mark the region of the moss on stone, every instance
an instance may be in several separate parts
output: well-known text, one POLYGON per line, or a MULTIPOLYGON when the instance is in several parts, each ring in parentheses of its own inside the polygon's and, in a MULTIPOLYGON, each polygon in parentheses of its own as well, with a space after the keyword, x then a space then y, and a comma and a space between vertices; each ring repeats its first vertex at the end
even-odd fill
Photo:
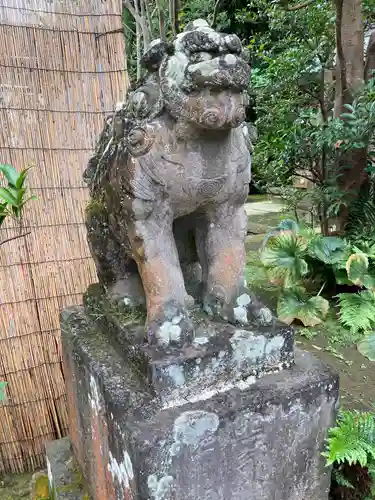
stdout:
POLYGON ((33 495, 33 499, 31 500, 37 500, 50 499, 49 486, 49 482, 48 475, 43 475, 36 478, 35 483, 33 495))
POLYGON ((85 212, 86 214, 92 216, 90 217, 101 216, 106 212, 106 207, 104 201, 99 197, 94 197, 90 199, 85 208, 85 212))
POLYGON ((61 486, 56 489, 56 493, 83 493, 82 500, 90 500, 90 497, 87 491, 83 476, 78 466, 74 464, 73 471, 73 477, 71 483, 67 485, 61 486))
POLYGON ((108 304, 105 312, 108 318, 112 317, 116 319, 122 326, 129 326, 133 324, 139 324, 145 321, 147 315, 146 310, 140 307, 129 307, 113 302, 108 302, 108 304))

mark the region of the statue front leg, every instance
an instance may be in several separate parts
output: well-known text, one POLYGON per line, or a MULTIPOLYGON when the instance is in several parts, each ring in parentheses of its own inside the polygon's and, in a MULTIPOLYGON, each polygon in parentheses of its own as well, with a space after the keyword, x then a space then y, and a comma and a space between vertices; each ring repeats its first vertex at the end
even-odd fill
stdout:
POLYGON ((155 208, 147 219, 135 221, 128 226, 128 234, 134 257, 137 263, 145 292, 147 305, 147 322, 146 327, 149 342, 161 345, 175 344, 181 346, 192 340, 193 330, 187 313, 186 300, 187 296, 172 228, 173 219, 167 208, 161 209, 155 208))
POLYGON ((244 274, 246 261, 245 240, 247 229, 247 219, 243 204, 233 204, 228 202, 211 210, 199 219, 197 231, 197 246, 203 271, 204 291, 203 307, 208 314, 235 323, 245 325, 255 321, 262 324, 271 324, 274 319, 270 310, 263 305, 246 287, 244 274))

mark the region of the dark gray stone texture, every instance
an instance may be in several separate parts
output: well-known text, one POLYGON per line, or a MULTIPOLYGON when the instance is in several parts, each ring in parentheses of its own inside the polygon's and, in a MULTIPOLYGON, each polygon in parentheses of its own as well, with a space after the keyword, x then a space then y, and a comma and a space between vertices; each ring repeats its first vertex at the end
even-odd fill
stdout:
MULTIPOLYGON (((334 423, 338 392, 338 378, 331 370, 305 353, 297 351, 294 365, 257 378, 252 376, 235 380, 231 375, 224 384, 212 382, 209 388, 196 388, 195 393, 184 394, 182 376, 174 374, 180 382, 180 396, 164 397, 163 377, 148 373, 150 360, 145 363, 143 350, 125 340, 121 349, 108 328, 102 328, 80 307, 65 310, 61 320, 64 363, 69 405, 70 425, 75 454, 89 483, 93 500, 110 500, 120 498, 137 500, 326 500, 330 482, 330 473, 321 454, 328 428, 334 423)), ((176 359, 167 354, 159 357, 164 369, 176 365, 176 359)), ((157 357, 159 348, 154 347, 153 357, 157 357)))
POLYGON ((67 437, 46 444, 47 470, 48 474, 51 500, 91 500, 85 487, 83 477, 78 465, 73 455, 71 439, 67 437))

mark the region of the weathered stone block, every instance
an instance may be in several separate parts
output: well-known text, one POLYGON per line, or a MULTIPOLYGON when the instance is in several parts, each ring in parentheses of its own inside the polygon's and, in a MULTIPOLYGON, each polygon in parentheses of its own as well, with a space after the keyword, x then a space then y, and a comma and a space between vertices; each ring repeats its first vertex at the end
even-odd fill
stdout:
POLYGON ((126 354, 128 362, 132 361, 148 380, 163 404, 175 404, 177 399, 191 399, 203 391, 217 391, 219 386, 224 387, 251 377, 258 377, 273 371, 288 367, 293 363, 294 357, 293 345, 294 335, 293 329, 277 321, 270 326, 261 326, 249 325, 245 327, 236 327, 228 323, 211 321, 208 316, 196 309, 191 311, 197 335, 191 345, 180 348, 169 344, 163 347, 151 346, 144 341, 144 324, 129 323, 129 318, 134 318, 134 311, 129 311, 123 304, 109 301, 102 293, 99 287, 92 285, 85 295, 85 309, 88 315, 105 329, 111 331, 111 335, 119 344, 126 354))
MULTIPOLYGON (((197 385, 185 351, 178 360, 177 353, 165 353, 125 342, 120 346, 108 333, 95 328, 82 308, 76 307, 62 313, 62 341, 73 447, 95 500, 109 500, 119 498, 138 500, 287 500, 327 500, 330 478, 321 454, 327 430, 334 422, 338 393, 338 378, 329 369, 306 353, 297 352, 295 362, 291 367, 280 371, 280 357, 273 368, 277 372, 261 376, 246 362, 238 367, 245 375, 236 377, 229 359, 235 359, 232 339, 235 333, 228 333, 227 339, 219 349, 227 353, 228 371, 213 370, 212 361, 219 362, 220 358, 212 345, 204 357, 199 350, 206 344, 198 342, 191 352, 192 366, 207 363, 197 385), (204 373, 211 364, 207 374, 210 382, 205 386, 204 373), (174 385, 173 393, 167 391, 167 382, 174 385)), ((252 356, 250 346, 245 342, 240 356, 252 356)), ((263 333, 254 331, 255 339, 263 333)), ((271 365, 272 356, 265 357, 271 365)))
POLYGON ((71 439, 67 437, 62 439, 47 443, 46 448, 46 452, 48 476, 50 494, 48 498, 55 500, 91 500, 85 487, 83 478, 76 461, 73 455, 71 439))

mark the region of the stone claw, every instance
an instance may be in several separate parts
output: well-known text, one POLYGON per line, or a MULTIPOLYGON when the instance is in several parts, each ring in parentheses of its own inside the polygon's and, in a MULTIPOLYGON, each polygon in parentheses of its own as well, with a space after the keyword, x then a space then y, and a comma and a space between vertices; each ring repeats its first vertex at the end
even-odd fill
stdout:
POLYGON ((147 328, 147 335, 149 343, 164 346, 172 345, 180 347, 186 344, 191 343, 194 337, 194 330, 193 325, 188 315, 186 308, 175 304, 167 304, 164 309, 164 312, 156 319, 148 323, 147 328))

